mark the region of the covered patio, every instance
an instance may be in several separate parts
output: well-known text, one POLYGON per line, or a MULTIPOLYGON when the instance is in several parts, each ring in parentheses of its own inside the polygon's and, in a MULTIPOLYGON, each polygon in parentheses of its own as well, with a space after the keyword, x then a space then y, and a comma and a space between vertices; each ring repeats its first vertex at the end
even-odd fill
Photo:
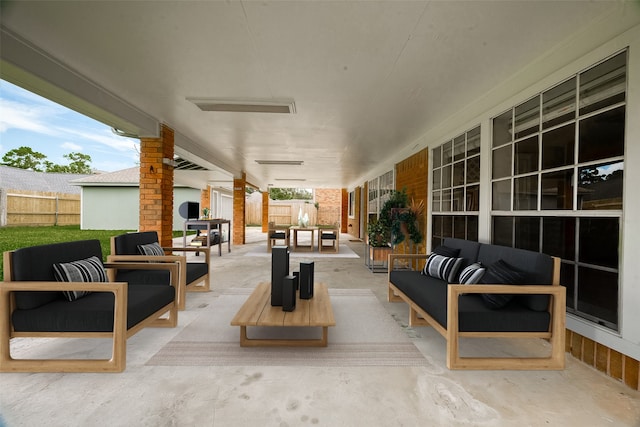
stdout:
MULTIPOLYGON (((335 300, 337 328, 341 327, 341 301, 367 298, 365 292, 370 292, 381 315, 388 322, 386 333, 369 329, 368 334, 379 339, 378 346, 386 346, 385 355, 379 354, 369 341, 356 338, 368 350, 346 357, 336 351, 329 360, 320 354, 314 361, 313 353, 324 349, 310 349, 302 361, 291 356, 278 360, 265 350, 246 348, 247 353, 235 353, 239 337, 238 328, 229 325, 233 310, 226 311, 218 302, 242 300, 258 282, 269 280, 271 258, 247 256, 255 247, 266 247, 266 236, 256 227, 248 227, 246 245, 233 247, 232 252, 221 257, 212 254, 213 291, 209 293, 190 293, 176 329, 145 329, 128 341, 127 371, 117 374, 2 374, 0 393, 0 424, 8 426, 46 425, 53 426, 102 424, 107 418, 113 426, 243 426, 247 425, 278 426, 286 425, 371 426, 427 425, 440 426, 539 426, 635 426, 640 418, 640 393, 569 357, 564 371, 448 371, 445 366, 445 340, 429 327, 408 328, 408 306, 386 302, 386 275, 370 273, 364 266, 363 243, 349 242, 347 234, 343 240, 360 258, 315 257, 316 280, 327 283, 335 300), (157 360, 156 354, 182 336, 190 343, 217 341, 213 334, 231 337, 213 357, 184 353, 173 359, 157 360), (408 360, 398 349, 406 344, 415 346, 418 358, 408 360), (395 344, 383 344, 392 333, 395 344), (239 360, 230 359, 227 352, 232 352, 239 360), (250 352, 257 352, 261 359, 255 359, 250 352), (383 357, 396 360, 389 364, 383 357)), ((102 347, 87 347, 87 343, 57 340, 42 343, 26 338, 17 348, 22 353, 54 352, 81 357, 98 352, 102 347)), ((488 342, 466 349, 477 352, 518 352, 520 345, 540 347, 540 343, 498 343, 488 342)), ((329 350, 341 348, 340 330, 329 328, 329 350)), ((291 348, 287 352, 295 355, 299 350, 291 348)))

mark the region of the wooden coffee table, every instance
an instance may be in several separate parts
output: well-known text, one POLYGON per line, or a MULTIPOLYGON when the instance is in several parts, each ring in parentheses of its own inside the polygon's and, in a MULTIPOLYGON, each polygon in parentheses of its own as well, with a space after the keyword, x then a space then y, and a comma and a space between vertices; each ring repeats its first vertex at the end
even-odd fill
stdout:
POLYGON ((231 326, 240 326, 240 346, 244 347, 265 346, 305 346, 326 347, 328 340, 328 327, 336 325, 326 284, 316 283, 314 287, 314 297, 308 300, 300 299, 297 295, 296 307, 294 311, 288 312, 283 311, 281 306, 271 306, 271 282, 263 282, 258 285, 231 321, 231 326), (316 339, 251 339, 247 337, 247 326, 290 327, 322 327, 322 338, 316 339))

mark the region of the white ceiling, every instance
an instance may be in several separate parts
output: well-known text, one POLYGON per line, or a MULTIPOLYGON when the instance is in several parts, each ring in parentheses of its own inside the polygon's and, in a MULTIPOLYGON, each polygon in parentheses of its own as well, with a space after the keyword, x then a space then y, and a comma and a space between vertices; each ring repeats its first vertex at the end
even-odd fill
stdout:
MULTIPOLYGON (((391 169, 400 152, 414 146, 420 136, 533 61, 595 18, 618 5, 609 1, 133 1, 2 1, 1 26, 44 52, 49 56, 136 109, 177 130, 176 151, 187 159, 228 172, 217 172, 216 181, 246 172, 249 181, 258 187, 352 188, 363 183, 380 164, 391 169), (203 112, 186 98, 294 99, 296 114, 203 112), (303 166, 269 166, 256 164, 255 160, 304 160, 303 166)), ((92 116, 92 108, 74 103, 74 108, 92 116)), ((3 64, 3 78, 18 80, 3 64)), ((102 121, 117 125, 103 115, 102 121)), ((56 100, 65 104, 64 95, 56 100)))

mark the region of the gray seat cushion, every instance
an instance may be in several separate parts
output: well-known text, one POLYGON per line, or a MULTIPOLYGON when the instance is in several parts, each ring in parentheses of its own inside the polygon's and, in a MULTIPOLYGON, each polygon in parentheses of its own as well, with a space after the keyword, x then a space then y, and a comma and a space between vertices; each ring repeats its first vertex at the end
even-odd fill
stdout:
MULTIPOLYGON (((60 298, 39 307, 28 310, 15 310, 12 315, 12 324, 17 332, 111 332, 113 328, 114 297, 112 293, 100 292, 94 292, 78 300, 70 302, 60 298)), ((149 285, 147 286, 129 286, 127 294, 127 329, 131 328, 158 310, 175 300, 175 288, 164 285, 149 285)))

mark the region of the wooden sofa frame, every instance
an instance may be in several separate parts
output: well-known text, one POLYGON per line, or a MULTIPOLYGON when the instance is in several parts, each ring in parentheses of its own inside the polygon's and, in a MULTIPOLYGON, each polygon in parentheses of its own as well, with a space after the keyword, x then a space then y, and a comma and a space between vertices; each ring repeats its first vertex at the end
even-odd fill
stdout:
MULTIPOLYGON (((12 251, 4 252, 4 282, 0 282, 0 372, 122 372, 126 367, 126 340, 146 327, 177 327, 177 306, 176 301, 166 305, 145 319, 127 330, 127 282, 58 282, 36 281, 12 281, 12 251), (75 291, 112 292, 115 299, 113 332, 16 332, 12 326, 11 317, 15 307, 15 298, 13 293, 17 291, 75 291), (46 337, 55 338, 112 338, 111 358, 107 359, 14 359, 11 355, 11 338, 38 338, 46 337)), ((107 270, 111 281, 114 274, 113 269, 165 269, 171 272, 171 286, 177 289, 179 265, 172 263, 156 264, 146 263, 105 263, 104 266, 107 270)))
POLYGON ((185 255, 170 255, 158 256, 136 255, 114 255, 116 252, 115 237, 112 235, 110 244, 111 248, 111 255, 107 255, 107 263, 135 262, 176 263, 179 265, 179 281, 177 287, 177 304, 178 310, 184 310, 186 306, 186 292, 210 292, 210 247, 206 246, 198 247, 165 247, 161 248, 167 253, 178 252, 203 252, 208 272, 207 274, 187 284, 187 261, 185 255))
MULTIPOLYGON (((525 285, 481 284, 471 285, 449 284, 447 302, 447 328, 443 327, 435 319, 389 281, 388 286, 388 302, 406 302, 409 306, 409 326, 431 326, 447 340, 446 363, 449 369, 472 370, 562 370, 565 365, 565 326, 566 288, 560 285, 560 258, 553 257, 553 277, 551 285, 525 285), (550 329, 546 332, 461 332, 458 326, 458 299, 460 295, 471 293, 522 294, 542 294, 550 295, 549 311, 551 315, 550 329), (540 338, 548 340, 551 346, 551 351, 549 357, 534 357, 530 358, 520 357, 461 357, 460 352, 460 338, 540 338)), ((388 271, 390 275, 396 261, 402 259, 416 261, 428 258, 427 254, 389 254, 388 271)))

